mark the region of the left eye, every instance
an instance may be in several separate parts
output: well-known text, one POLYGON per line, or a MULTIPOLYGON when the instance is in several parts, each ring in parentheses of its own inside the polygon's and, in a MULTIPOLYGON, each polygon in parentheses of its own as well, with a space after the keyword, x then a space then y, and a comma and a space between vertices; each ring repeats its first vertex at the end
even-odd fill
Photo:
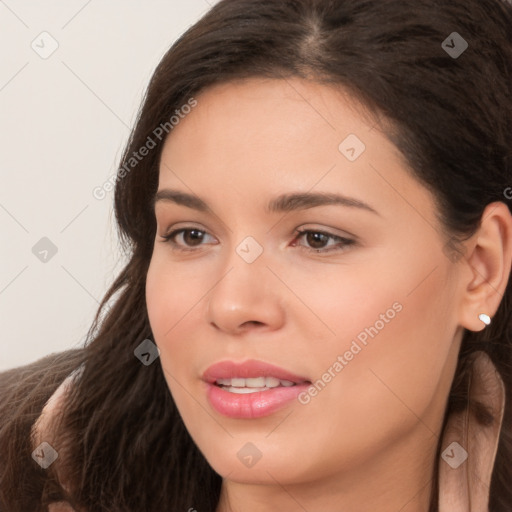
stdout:
POLYGON ((321 247, 316 246, 311 248, 305 247, 306 250, 310 252, 321 253, 325 253, 333 251, 341 251, 347 246, 354 244, 354 240, 338 236, 327 232, 314 230, 303 230, 296 232, 299 234, 295 240, 303 238, 310 244, 319 244, 323 246, 321 247), (338 241, 338 244, 333 247, 325 249, 323 247, 324 242, 328 242, 330 240, 338 241))
MULTIPOLYGON (((319 253, 325 253, 333 251, 342 251, 347 246, 354 244, 355 240, 345 238, 327 232, 315 230, 304 230, 296 232, 296 237, 293 242, 295 247, 295 242, 300 239, 304 238, 308 244, 313 244, 313 247, 307 247, 300 245, 298 246, 310 252, 319 253), (325 244, 330 240, 337 241, 334 247, 325 248, 325 244)), ((170 243, 173 248, 178 251, 183 251, 187 252, 194 251, 196 247, 200 246, 207 232, 194 228, 182 228, 170 232, 169 234, 162 236, 164 243, 170 243), (175 240, 178 235, 182 235, 182 240, 185 244, 185 248, 175 240)))

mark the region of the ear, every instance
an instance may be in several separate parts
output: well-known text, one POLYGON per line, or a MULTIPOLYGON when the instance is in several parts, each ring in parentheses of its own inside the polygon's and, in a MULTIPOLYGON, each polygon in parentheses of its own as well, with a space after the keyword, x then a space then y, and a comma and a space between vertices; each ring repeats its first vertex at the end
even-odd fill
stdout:
POLYGON ((471 239, 471 243, 467 248, 466 258, 462 258, 462 264, 467 266, 464 279, 464 295, 460 305, 460 324, 467 329, 473 331, 482 331, 486 326, 478 316, 483 313, 492 318, 496 312, 502 300, 508 283, 512 265, 512 216, 506 204, 502 202, 495 202, 488 205, 483 213, 479 230, 471 239))

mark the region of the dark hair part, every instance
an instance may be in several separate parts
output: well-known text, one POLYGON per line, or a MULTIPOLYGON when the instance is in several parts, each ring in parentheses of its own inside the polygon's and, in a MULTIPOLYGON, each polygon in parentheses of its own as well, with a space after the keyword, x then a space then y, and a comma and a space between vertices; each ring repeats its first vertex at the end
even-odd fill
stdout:
MULTIPOLYGON (((214 84, 252 77, 285 78, 293 76, 343 88, 387 125, 386 134, 406 159, 413 176, 434 193, 449 257, 461 257, 461 243, 478 229, 485 206, 494 201, 508 201, 503 192, 511 185, 512 97, 512 6, 505 0, 222 0, 179 38, 162 59, 151 80, 120 165, 129 168, 129 160, 159 125, 165 122, 194 95, 214 84), (452 32, 458 32, 470 45, 462 55, 453 59, 441 45, 452 32)), ((72 494, 60 493, 78 510, 112 511, 215 510, 220 496, 221 477, 213 471, 187 432, 168 389, 160 364, 142 365, 132 352, 144 339, 152 337, 145 301, 145 279, 152 253, 156 224, 152 203, 158 184, 159 161, 164 138, 141 162, 118 178, 115 194, 115 207, 122 243, 131 258, 102 301, 81 358, 86 368, 72 391, 57 440, 58 449, 67 454, 60 466, 72 483, 72 494), (118 293, 101 323, 98 315, 118 293)), ((512 418, 510 393, 512 389, 512 289, 510 281, 491 325, 481 332, 465 331, 445 417, 453 411, 470 406, 466 392, 469 356, 478 350, 486 351, 496 366, 506 386, 506 410, 490 492, 490 511, 507 512, 512 502, 512 418)), ((18 454, 5 449, 17 431, 12 427, 0 431, 0 450, 9 456, 0 470, 2 495, 11 512, 26 511, 26 503, 49 502, 51 485, 37 486, 18 480, 32 448, 17 441, 18 454)), ((433 482, 430 512, 437 512, 437 467, 433 482)), ((47 377, 39 384, 50 393, 55 387, 54 378, 47 377)), ((57 479, 56 471, 48 471, 48 482, 57 479)))

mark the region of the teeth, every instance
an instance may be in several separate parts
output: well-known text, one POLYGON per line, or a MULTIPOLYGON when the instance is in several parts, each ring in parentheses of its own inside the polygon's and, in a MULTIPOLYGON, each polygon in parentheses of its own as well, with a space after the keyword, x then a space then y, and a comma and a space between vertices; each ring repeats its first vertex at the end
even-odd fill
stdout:
POLYGON ((241 385, 243 386, 251 388, 258 388, 265 387, 266 383, 266 378, 264 377, 260 377, 256 378, 238 379, 233 379, 232 384, 232 386, 236 387, 238 385, 233 382, 236 380, 244 381, 246 382, 241 385))
POLYGON ((261 391, 265 391, 270 390, 270 388, 264 387, 259 388, 241 387, 225 387, 224 389, 227 391, 238 394, 244 394, 253 393, 261 391))
POLYGON ((270 376, 267 377, 261 376, 262 377, 250 378, 217 379, 216 383, 221 386, 227 387, 229 391, 234 390, 233 392, 245 393, 257 391, 266 390, 270 388, 274 388, 279 386, 288 387, 295 385, 295 383, 287 380, 283 380, 270 376))
POLYGON ((280 384, 280 380, 274 377, 266 377, 265 379, 265 383, 266 387, 271 388, 278 387, 280 384))

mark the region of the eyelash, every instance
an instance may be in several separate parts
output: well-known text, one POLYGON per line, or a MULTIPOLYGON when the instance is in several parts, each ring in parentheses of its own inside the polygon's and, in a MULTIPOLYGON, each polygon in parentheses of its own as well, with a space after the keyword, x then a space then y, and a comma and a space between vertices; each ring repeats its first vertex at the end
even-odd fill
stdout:
MULTIPOLYGON (((356 244, 355 240, 345 238, 320 230, 315 230, 307 229, 305 230, 297 230, 295 233, 296 237, 294 242, 304 235, 312 233, 316 234, 320 234, 334 240, 338 240, 342 245, 342 247, 337 247, 325 249, 314 249, 305 247, 301 245, 300 247, 310 253, 323 254, 334 252, 341 252, 345 250, 347 246, 356 244)), ((183 248, 173 239, 179 234, 187 232, 195 231, 208 234, 204 231, 196 228, 181 228, 176 230, 175 230, 164 236, 162 241, 171 245, 174 250, 181 252, 193 252, 197 250, 193 248, 183 248)))

